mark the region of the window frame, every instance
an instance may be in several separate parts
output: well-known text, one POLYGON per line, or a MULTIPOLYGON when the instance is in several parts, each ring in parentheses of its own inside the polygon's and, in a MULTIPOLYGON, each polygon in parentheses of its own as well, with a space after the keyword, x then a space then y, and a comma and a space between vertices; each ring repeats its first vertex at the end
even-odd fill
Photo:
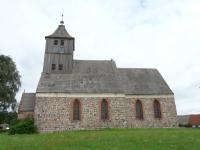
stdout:
POLYGON ((54 71, 56 70, 56 64, 52 64, 51 66, 51 70, 54 71))
POLYGON ((63 69, 63 64, 59 64, 58 69, 60 71, 64 70, 63 69))
POLYGON ((64 42, 65 44, 64 40, 60 40, 60 46, 64 46, 64 42))
POLYGON ((159 101, 156 99, 153 101, 153 108, 154 114, 154 118, 161 119, 162 117, 161 105, 159 101))
POLYGON ((109 106, 108 99, 107 101, 104 97, 101 101, 100 106, 100 118, 102 121, 106 121, 109 120, 109 106), (104 107, 103 104, 103 103, 105 103, 104 107), (105 112, 103 112, 104 109, 105 112))
POLYGON ((58 40, 54 39, 54 45, 58 45, 58 40))
POLYGON ((72 118, 73 116, 72 120, 75 121, 81 121, 81 103, 79 99, 75 99, 73 102, 73 106, 71 107, 73 107, 72 114, 73 112, 72 118), (78 115, 76 111, 76 106, 74 105, 78 104, 78 115))
POLYGON ((139 100, 136 100, 135 104, 135 108, 136 118, 140 120, 143 120, 144 118, 143 105, 141 101, 142 100, 137 99, 139 100), (139 113, 138 110, 138 106, 139 108, 139 113))

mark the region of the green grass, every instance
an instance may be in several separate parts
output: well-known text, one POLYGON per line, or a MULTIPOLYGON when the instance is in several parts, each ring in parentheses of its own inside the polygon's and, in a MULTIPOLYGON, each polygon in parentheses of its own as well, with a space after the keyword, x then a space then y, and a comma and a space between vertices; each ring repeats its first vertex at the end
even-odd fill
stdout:
POLYGON ((172 150, 176 149, 181 150, 200 150, 200 129, 187 129, 181 128, 179 129, 109 129, 90 131, 77 131, 63 132, 47 133, 27 135, 9 135, 6 133, 0 133, 0 150, 46 150, 66 150, 70 149, 75 150, 81 150, 85 149, 90 150, 98 149, 107 150, 136 150, 134 149, 143 150, 147 150, 151 149, 156 150, 172 150))

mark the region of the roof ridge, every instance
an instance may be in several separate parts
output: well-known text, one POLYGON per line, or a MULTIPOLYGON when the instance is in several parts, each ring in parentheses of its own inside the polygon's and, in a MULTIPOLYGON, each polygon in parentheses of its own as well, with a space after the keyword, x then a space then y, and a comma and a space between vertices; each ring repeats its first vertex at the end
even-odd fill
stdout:
POLYGON ((142 70, 158 70, 155 68, 117 68, 120 70, 130 70, 134 69, 137 70, 135 69, 142 70))
POLYGON ((113 60, 84 60, 74 59, 74 61, 88 61, 93 62, 91 61, 96 62, 94 61, 99 62, 97 61, 101 62, 99 61, 105 61, 109 62, 113 60))

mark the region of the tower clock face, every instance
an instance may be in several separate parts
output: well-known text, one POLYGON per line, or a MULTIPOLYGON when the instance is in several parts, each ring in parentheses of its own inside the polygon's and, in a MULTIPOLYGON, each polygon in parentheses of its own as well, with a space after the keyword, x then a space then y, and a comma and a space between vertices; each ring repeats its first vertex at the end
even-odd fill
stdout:
POLYGON ((64 49, 65 48, 62 47, 58 48, 60 53, 64 53, 64 49))
POLYGON ((64 53, 64 47, 54 47, 53 50, 53 52, 60 53, 64 53))

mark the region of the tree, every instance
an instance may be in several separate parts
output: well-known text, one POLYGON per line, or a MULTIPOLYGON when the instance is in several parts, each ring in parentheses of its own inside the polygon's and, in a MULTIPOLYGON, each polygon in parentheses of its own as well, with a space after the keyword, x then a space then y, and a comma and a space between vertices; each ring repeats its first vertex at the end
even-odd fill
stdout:
POLYGON ((0 124, 1 124, 5 123, 10 124, 15 121, 17 120, 17 112, 16 111, 12 112, 11 112, 3 111, 5 112, 0 112, 0 124))
POLYGON ((16 94, 18 91, 21 85, 21 81, 20 80, 21 76, 20 76, 15 64, 15 62, 13 62, 12 58, 8 56, 2 55, 0 55, 0 112, 5 111, 7 111, 10 107, 13 111, 16 107, 16 102, 17 102, 15 98, 16 94))

